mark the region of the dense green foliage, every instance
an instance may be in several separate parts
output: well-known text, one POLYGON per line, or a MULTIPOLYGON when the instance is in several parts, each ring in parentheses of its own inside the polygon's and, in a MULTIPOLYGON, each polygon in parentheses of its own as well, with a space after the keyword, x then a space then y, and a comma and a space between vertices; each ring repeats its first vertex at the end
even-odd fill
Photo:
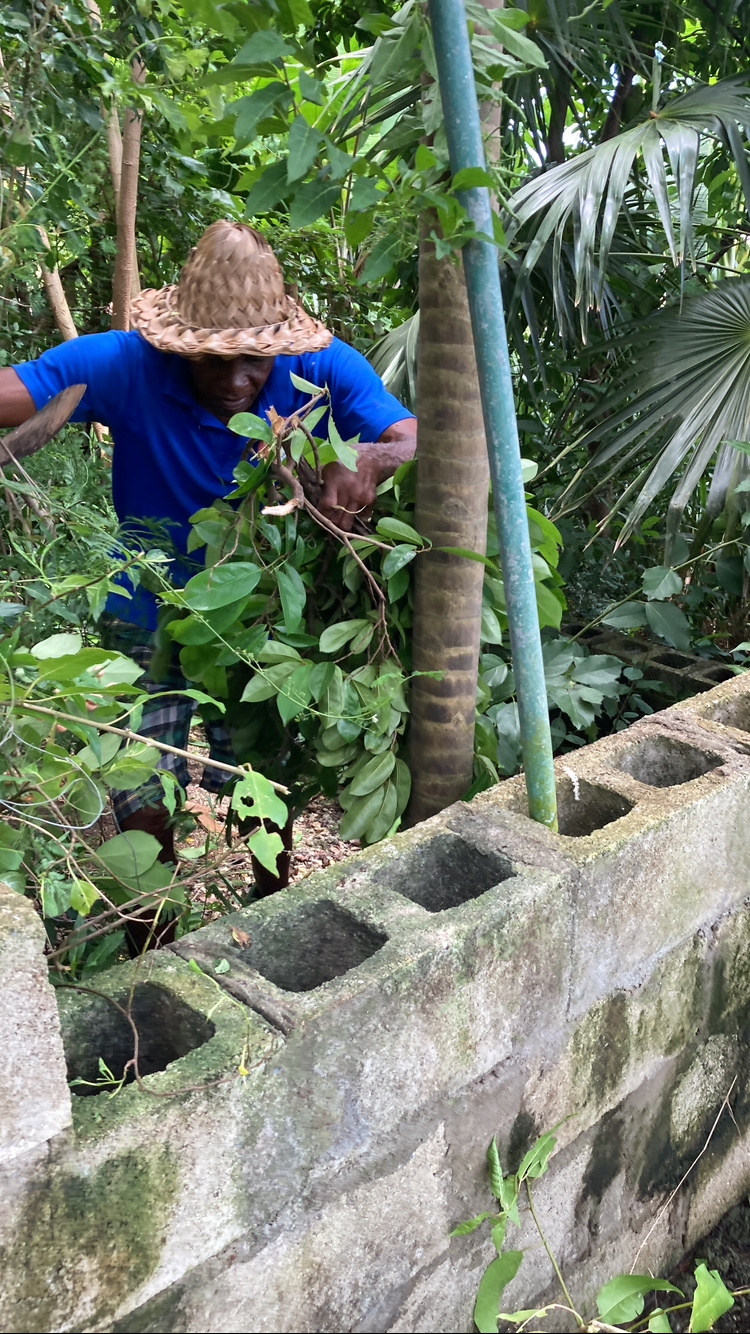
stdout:
MULTIPOLYGON (((750 557, 746 533, 746 411, 750 320, 743 274, 746 257, 748 35, 732 4, 531 0, 490 14, 469 5, 478 87, 490 128, 487 176, 499 202, 495 236, 503 275, 530 505, 530 521, 555 744, 568 749, 650 709, 639 672, 560 634, 566 617, 599 618, 625 631, 742 663, 750 557), (678 486, 668 523, 666 483, 678 486)), ((58 339, 42 269, 57 270, 79 333, 108 328, 117 229, 109 128, 127 104, 144 113, 136 247, 143 286, 171 282, 205 226, 220 216, 247 217, 268 235, 301 299, 355 347, 379 350, 380 373, 413 395, 419 218, 434 210, 441 253, 457 252, 472 231, 451 180, 428 25, 421 6, 374 3, 366 12, 335 0, 107 4, 13 0, 0 19, 0 365, 32 357, 58 339), (135 54, 147 64, 144 86, 130 78, 135 54)), ((323 531, 307 507, 284 509, 293 493, 273 464, 315 460, 292 423, 259 469, 240 464, 235 494, 194 517, 193 549, 216 573, 175 591, 161 549, 136 553, 120 543, 108 496, 109 449, 72 426, 22 473, 0 479, 4 693, 12 820, 3 863, 64 929, 136 888, 125 874, 117 891, 84 849, 85 829, 124 765, 149 775, 158 757, 136 741, 97 751, 91 719, 138 730, 139 683, 98 648, 98 621, 113 570, 126 564, 163 594, 162 646, 178 645, 184 672, 233 724, 240 759, 285 788, 296 810, 317 790, 341 796, 344 836, 373 842, 397 826, 408 796, 407 740, 412 570, 423 544, 413 525, 413 466, 382 488, 372 541, 360 534, 349 546, 323 531), (87 719, 55 735, 27 703, 87 719), (81 638, 61 656, 42 647, 62 633, 81 638), (76 762, 61 782, 66 756, 84 745, 94 760, 76 762), (126 672, 103 691, 100 670, 126 672), (51 735, 54 743, 42 765, 37 750, 51 735)), ((507 644, 502 576, 491 526, 486 571, 474 790, 519 766, 518 714, 507 644)), ((271 865, 278 835, 260 828, 254 850, 271 865)), ((334 432, 318 446, 322 460, 348 455, 334 432)), ((152 846, 135 879, 156 873, 152 846)), ((237 819, 253 813, 239 795, 237 819)))

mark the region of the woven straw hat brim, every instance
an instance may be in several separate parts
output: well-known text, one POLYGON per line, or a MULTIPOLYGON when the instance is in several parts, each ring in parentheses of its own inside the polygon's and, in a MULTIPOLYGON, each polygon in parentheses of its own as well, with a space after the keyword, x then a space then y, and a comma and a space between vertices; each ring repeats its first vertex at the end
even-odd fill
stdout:
POLYGON ((265 357, 292 355, 323 350, 330 345, 333 335, 322 323, 312 317, 290 297, 286 297, 289 313, 288 318, 276 323, 250 328, 199 328, 186 324, 175 308, 176 284, 162 289, 145 289, 131 303, 131 324, 145 339, 159 350, 189 358, 197 358, 208 355, 230 358, 244 354, 265 357))

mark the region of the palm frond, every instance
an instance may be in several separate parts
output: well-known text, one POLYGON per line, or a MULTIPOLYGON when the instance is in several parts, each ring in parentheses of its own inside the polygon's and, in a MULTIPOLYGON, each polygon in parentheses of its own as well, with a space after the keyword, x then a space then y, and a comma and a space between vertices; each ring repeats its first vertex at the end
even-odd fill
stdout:
MULTIPOLYGON (((607 402, 612 414, 606 423, 597 422, 581 439, 581 446, 601 442, 590 462, 581 470, 558 504, 558 512, 573 510, 580 481, 610 463, 610 479, 643 453, 654 453, 618 541, 624 542, 662 490, 684 469, 670 503, 667 527, 668 548, 673 545, 686 504, 719 450, 709 501, 709 512, 715 516, 723 506, 733 478, 733 451, 723 443, 735 440, 750 441, 750 277, 723 280, 713 290, 686 301, 682 311, 672 308, 660 312, 628 340, 640 349, 619 389, 607 402)), ((614 508, 619 509, 633 491, 632 485, 614 508)))
POLYGON ((367 353, 367 358, 380 377, 386 389, 413 413, 417 411, 417 348, 419 325, 419 311, 380 339, 367 353))
POLYGON ((511 199, 510 237, 528 224, 536 224, 518 274, 516 300, 521 298, 530 276, 551 239, 553 246, 553 288, 560 332, 564 332, 564 314, 560 304, 560 276, 563 239, 572 221, 574 239, 575 303, 583 311, 600 307, 604 280, 614 235, 637 160, 641 158, 672 260, 675 265, 694 257, 692 205, 702 135, 725 140, 735 160, 749 211, 750 207, 750 176, 743 139, 745 126, 750 120, 750 87, 744 78, 734 78, 712 85, 701 85, 669 101, 664 108, 609 140, 589 149, 523 185, 511 199), (675 237, 667 167, 669 163, 677 201, 678 233, 675 237))

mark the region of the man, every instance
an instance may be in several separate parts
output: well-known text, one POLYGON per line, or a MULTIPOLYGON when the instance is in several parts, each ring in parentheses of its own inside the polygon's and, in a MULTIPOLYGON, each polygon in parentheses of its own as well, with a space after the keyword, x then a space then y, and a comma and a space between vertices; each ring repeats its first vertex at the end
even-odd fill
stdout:
MULTIPOLYGON (((115 332, 86 336, 51 349, 36 361, 0 370, 0 426, 18 426, 68 385, 85 383, 88 387, 72 420, 102 422, 110 428, 114 442, 113 499, 120 522, 133 534, 150 522, 165 523, 177 553, 185 556, 190 516, 233 488, 233 472, 248 443, 228 429, 228 419, 245 410, 265 417, 271 407, 287 418, 310 397, 293 386, 290 371, 313 384, 329 387, 332 415, 342 438, 360 437, 358 471, 354 473, 335 462, 325 469, 320 509, 349 531, 357 514, 369 514, 379 484, 415 453, 417 423, 389 393, 364 357, 338 340, 286 293, 280 266, 264 237, 246 225, 223 220, 209 227, 188 260, 175 286, 142 292, 132 305, 130 333, 115 332)), ((157 614, 157 599, 141 585, 128 596, 110 595, 103 624, 104 642, 133 657, 147 670, 153 656, 157 614)), ((168 678, 155 683, 147 674, 140 684, 163 695, 145 709, 140 732, 184 749, 188 741, 191 701, 162 693, 186 685, 175 662, 168 678)), ((158 779, 138 790, 115 794, 115 812, 120 830, 140 829, 154 834, 162 844, 164 860, 175 860, 173 838, 158 779)), ((207 721, 212 759, 232 758, 226 729, 207 721)), ((186 762, 165 755, 160 767, 171 769, 183 787, 189 782, 186 762)), ((215 792, 223 781, 220 771, 207 769, 201 785, 215 792)), ((173 577, 187 576, 176 562, 173 577)))

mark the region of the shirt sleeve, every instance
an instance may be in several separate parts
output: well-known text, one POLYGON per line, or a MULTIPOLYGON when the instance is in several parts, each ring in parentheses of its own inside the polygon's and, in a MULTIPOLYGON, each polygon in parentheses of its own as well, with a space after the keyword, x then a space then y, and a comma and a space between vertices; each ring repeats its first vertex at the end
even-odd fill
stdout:
POLYGON ((86 335, 67 341, 45 352, 35 361, 13 366, 39 410, 64 389, 75 384, 86 384, 87 389, 71 418, 74 422, 97 421, 110 427, 130 395, 133 376, 133 362, 138 350, 136 341, 141 339, 137 334, 113 331, 100 334, 86 335))
POLYGON ((377 442, 384 432, 396 422, 412 417, 411 413, 392 395, 386 390, 379 376, 363 355, 336 338, 327 353, 325 370, 331 396, 331 411, 336 428, 344 440, 358 436, 362 442, 377 442))

